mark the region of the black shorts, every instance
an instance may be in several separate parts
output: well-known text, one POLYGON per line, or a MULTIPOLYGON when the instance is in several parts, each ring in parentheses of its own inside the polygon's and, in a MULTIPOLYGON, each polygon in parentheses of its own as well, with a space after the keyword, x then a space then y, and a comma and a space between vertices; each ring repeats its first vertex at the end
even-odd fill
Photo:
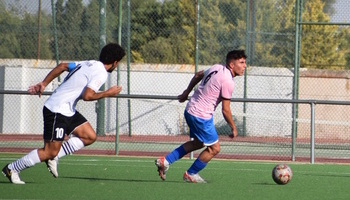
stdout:
POLYGON ((72 133, 73 132, 75 128, 84 123, 87 122, 87 119, 77 111, 76 112, 73 116, 69 117, 63 115, 59 113, 54 113, 44 106, 43 110, 44 126, 44 135, 43 137, 45 141, 63 141, 66 134, 68 135, 72 133))

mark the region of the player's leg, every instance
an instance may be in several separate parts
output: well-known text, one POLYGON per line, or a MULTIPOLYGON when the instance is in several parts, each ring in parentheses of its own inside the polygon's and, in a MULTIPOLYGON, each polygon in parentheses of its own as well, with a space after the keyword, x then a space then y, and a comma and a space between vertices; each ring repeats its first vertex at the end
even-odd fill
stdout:
POLYGON ((210 146, 206 146, 208 147, 202 151, 198 157, 198 159, 199 159, 203 162, 207 163, 220 152, 220 143, 218 142, 210 146))
POLYGON ((9 164, 3 168, 3 174, 8 177, 10 181, 16 184, 25 184, 20 179, 18 174, 23 170, 43 161, 46 161, 55 157, 60 149, 63 140, 66 127, 65 120, 64 116, 60 115, 56 113, 53 113, 45 107, 43 108, 44 126, 44 148, 40 149, 36 149, 32 151, 23 157, 9 164))
POLYGON ((174 163, 175 162, 180 159, 188 153, 202 148, 203 147, 203 143, 201 142, 196 138, 194 138, 194 140, 189 141, 180 146, 174 150, 165 157, 167 162, 170 164, 174 163))
POLYGON ((164 180, 166 179, 166 173, 168 170, 170 165, 180 159, 188 153, 194 151, 203 147, 203 143, 202 143, 197 139, 192 140, 194 141, 189 141, 183 144, 174 150, 164 157, 161 157, 156 160, 155 161, 155 165, 157 166, 157 170, 161 179, 164 180))
POLYGON ((97 137, 95 132, 86 118, 77 111, 76 112, 73 116, 69 118, 70 126, 66 129, 68 130, 67 132, 70 137, 66 142, 64 142, 60 151, 58 154, 58 158, 71 154, 95 142, 97 137))
POLYGON ((195 139, 187 142, 175 149, 167 155, 165 157, 161 157, 154 161, 157 168, 157 170, 161 179, 164 180, 166 179, 166 173, 168 170, 170 165, 180 159, 188 153, 201 148, 203 147, 203 143, 198 140, 195 133, 195 132, 199 131, 196 128, 196 118, 192 116, 186 111, 185 110, 184 115, 187 123, 190 129, 190 137, 195 139))
POLYGON ((89 122, 84 122, 86 123, 79 125, 81 126, 75 127, 77 128, 73 131, 73 135, 76 137, 77 137, 83 142, 84 146, 87 146, 95 142, 97 138, 96 133, 89 122))
POLYGON ((95 132, 91 126, 89 122, 85 122, 74 129, 74 130, 71 134, 69 139, 65 142, 63 144, 58 154, 58 158, 60 158, 66 155, 72 154, 77 151, 95 142, 97 137, 95 132))
POLYGON ((32 167, 37 164, 47 160, 50 159, 54 158, 57 154, 60 148, 61 144, 61 142, 57 142, 45 141, 44 148, 32 150, 31 152, 19 159, 11 163, 10 163, 3 168, 2 172, 12 183, 17 184, 24 184, 24 182, 20 180, 19 173, 23 170, 32 167))
POLYGON ((199 183, 206 183, 206 181, 200 177, 198 173, 206 167, 208 162, 216 155, 220 152, 220 145, 218 141, 218 136, 213 122, 213 118, 206 120, 195 118, 196 128, 197 131, 193 133, 207 148, 202 151, 201 153, 191 166, 185 173, 184 176, 184 180, 188 182, 199 183))
POLYGON ((208 147, 202 151, 198 157, 191 166, 185 173, 184 175, 184 179, 186 182, 199 183, 206 183, 206 181, 202 178, 200 177, 198 173, 206 167, 208 162, 216 155, 220 152, 220 147, 219 142, 218 142, 213 145, 208 147))
POLYGON ((166 156, 166 161, 170 164, 171 164, 180 159, 185 155, 190 152, 197 150, 203 147, 203 141, 198 137, 200 132, 202 132, 201 128, 202 124, 202 120, 191 115, 186 111, 185 110, 184 114, 186 122, 190 129, 190 137, 194 139, 192 140, 187 142, 182 145, 176 149, 166 156))
POLYGON ((54 158, 46 161, 46 164, 48 169, 53 176, 53 177, 58 178, 58 160, 63 157, 67 155, 73 154, 75 152, 91 144, 96 141, 96 134, 90 124, 86 121, 86 122, 77 126, 71 134, 69 139, 63 143, 57 156, 54 158))
POLYGON ((61 115, 62 114, 54 113, 50 112, 49 110, 44 108, 44 116, 45 124, 44 128, 45 132, 53 132, 49 130, 55 130, 56 134, 61 133, 60 135, 63 135, 62 142, 65 134, 72 136, 68 140, 64 142, 59 150, 58 155, 54 158, 47 160, 46 163, 48 169, 55 178, 59 177, 58 176, 58 158, 72 153, 84 147, 83 141, 79 137, 74 137, 73 133, 74 134, 82 135, 81 132, 94 132, 91 127, 87 121, 85 117, 84 117, 77 111, 73 116, 69 117, 61 115), (53 120, 54 127, 51 126, 53 120))

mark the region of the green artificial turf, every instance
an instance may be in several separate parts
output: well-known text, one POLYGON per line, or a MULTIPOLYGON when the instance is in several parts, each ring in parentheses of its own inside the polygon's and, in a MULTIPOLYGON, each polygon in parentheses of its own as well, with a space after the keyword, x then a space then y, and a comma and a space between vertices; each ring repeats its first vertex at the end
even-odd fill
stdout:
MULTIPOLYGON (((168 172, 166 181, 162 181, 159 177, 154 164, 154 158, 137 158, 90 156, 78 156, 74 155, 62 158, 59 162, 59 178, 53 178, 46 168, 44 162, 23 171, 20 175, 21 179, 27 183, 23 185, 15 185, 10 183, 6 177, 0 176, 0 199, 153 199, 175 199, 180 200, 193 199, 240 199, 244 200, 255 199, 296 199, 300 200, 321 199, 350 199, 350 165, 314 164, 286 163, 293 169, 293 177, 290 183, 286 185, 278 185, 274 183, 271 176, 272 170, 276 163, 270 162, 250 162, 219 160, 212 160, 200 174, 209 183, 205 184, 192 184, 183 182, 182 176, 194 160, 184 159, 172 164, 168 172)), ((12 154, 0 154, 0 168, 22 156, 12 154)))

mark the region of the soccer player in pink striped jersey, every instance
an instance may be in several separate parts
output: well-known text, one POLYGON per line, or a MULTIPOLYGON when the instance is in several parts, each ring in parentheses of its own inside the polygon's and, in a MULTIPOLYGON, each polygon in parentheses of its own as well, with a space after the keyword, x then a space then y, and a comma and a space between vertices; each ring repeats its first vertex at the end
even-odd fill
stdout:
POLYGON ((226 66, 216 64, 205 71, 198 71, 191 80, 186 90, 178 96, 179 103, 187 100, 190 93, 195 86, 200 82, 198 87, 187 104, 184 114, 187 123, 190 129, 190 136, 193 140, 188 141, 183 144, 164 157, 159 158, 155 161, 161 180, 166 180, 166 174, 171 164, 180 159, 187 154, 198 149, 205 148, 191 166, 184 174, 184 181, 192 183, 207 183, 204 179, 200 177, 198 173, 205 168, 209 161, 220 152, 220 146, 217 133, 213 121, 213 114, 218 104, 222 101, 222 113, 231 130, 231 137, 237 137, 237 130, 231 114, 230 102, 234 88, 234 76, 243 76, 246 66, 246 57, 244 50, 233 50, 228 53, 226 57, 226 66))

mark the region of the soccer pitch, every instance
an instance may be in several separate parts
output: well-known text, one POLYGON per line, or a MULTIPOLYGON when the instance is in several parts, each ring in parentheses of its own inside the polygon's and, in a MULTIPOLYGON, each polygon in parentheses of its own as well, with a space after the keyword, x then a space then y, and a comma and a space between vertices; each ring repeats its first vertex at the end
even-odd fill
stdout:
MULTIPOLYGON (((166 181, 162 181, 159 177, 154 164, 154 158, 146 158, 103 156, 80 156, 74 155, 62 158, 59 162, 59 178, 53 178, 46 168, 44 163, 25 170, 20 175, 22 180, 27 183, 23 185, 13 185, 3 175, 0 179, 0 199, 221 199, 299 199, 350 199, 350 193, 348 189, 350 182, 350 166, 334 164, 313 164, 287 163, 293 169, 293 178, 288 185, 278 185, 274 183, 271 176, 272 170, 276 163, 272 162, 249 162, 226 160, 212 160, 200 174, 203 178, 207 180, 208 184, 195 184, 185 183, 182 178, 184 173, 194 160, 184 159, 172 164, 168 172, 166 181)), ((22 156, 15 154, 0 154, 0 168, 22 156)))

